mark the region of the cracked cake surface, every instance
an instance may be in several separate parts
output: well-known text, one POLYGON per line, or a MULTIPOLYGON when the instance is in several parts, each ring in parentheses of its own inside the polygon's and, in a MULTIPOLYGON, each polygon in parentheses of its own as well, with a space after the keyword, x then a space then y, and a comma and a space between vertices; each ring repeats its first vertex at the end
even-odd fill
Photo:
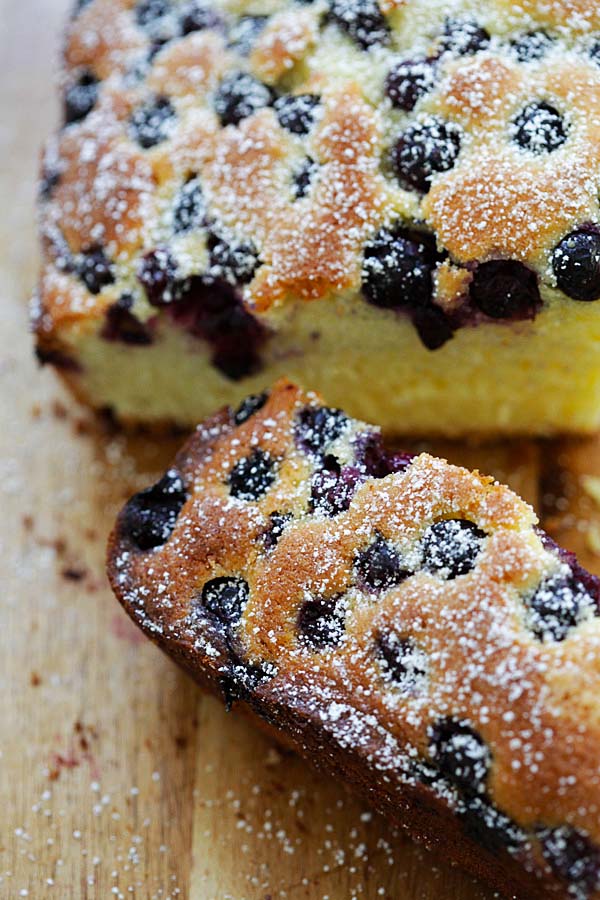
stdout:
POLYGON ((267 393, 248 397, 235 412, 228 408, 200 425, 159 482, 131 498, 121 513, 109 544, 108 571, 114 591, 138 626, 207 688, 260 720, 309 759, 345 781, 418 839, 443 848, 448 857, 488 880, 508 897, 600 897, 600 794, 598 693, 600 688, 600 583, 537 527, 533 510, 510 490, 488 478, 430 456, 385 452, 379 431, 283 380, 267 393))
POLYGON ((34 314, 40 359, 55 363, 76 391, 94 406, 110 406, 123 420, 192 424, 222 403, 235 403, 285 374, 313 387, 357 416, 377 419, 387 431, 443 433, 537 433, 594 429, 600 420, 600 319, 596 302, 600 296, 600 14, 595 0, 557 0, 547 3, 453 0, 321 0, 306 4, 287 0, 224 0, 207 6, 196 0, 90 0, 79 4, 67 29, 62 80, 64 126, 45 149, 39 215, 45 260, 34 314))

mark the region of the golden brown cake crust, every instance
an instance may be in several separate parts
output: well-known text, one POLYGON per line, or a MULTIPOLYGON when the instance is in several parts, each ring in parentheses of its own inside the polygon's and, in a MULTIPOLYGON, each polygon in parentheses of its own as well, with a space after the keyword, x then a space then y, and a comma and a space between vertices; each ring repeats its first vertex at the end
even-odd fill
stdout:
POLYGON ((182 480, 165 494, 137 495, 121 514, 109 546, 109 575, 116 594, 135 621, 202 684, 252 708, 318 765, 339 770, 381 810, 425 841, 447 847, 450 857, 487 878, 509 895, 596 897, 600 888, 600 777, 598 759, 600 720, 596 708, 600 682, 600 626, 597 582, 537 532, 533 511, 507 488, 427 455, 383 464, 375 429, 320 408, 317 397, 280 382, 255 412, 238 425, 227 410, 200 426, 175 460, 168 477, 182 480), (428 553, 446 553, 444 541, 431 551, 431 537, 440 523, 472 523, 451 540, 476 540, 475 558, 452 572, 428 561, 428 553), (147 508, 154 513, 172 489, 179 499, 166 532, 152 548, 147 546, 147 508), (434 736, 449 727, 451 745, 467 740, 462 768, 441 752, 434 736), (395 583, 373 582, 373 564, 388 566, 391 552, 395 583), (473 786, 464 772, 479 772, 477 759, 486 759, 484 783, 473 786), (227 606, 241 583, 243 599, 236 619, 227 606), (385 653, 388 647, 404 647, 401 663, 385 653), (235 591, 223 602, 222 586, 235 591))

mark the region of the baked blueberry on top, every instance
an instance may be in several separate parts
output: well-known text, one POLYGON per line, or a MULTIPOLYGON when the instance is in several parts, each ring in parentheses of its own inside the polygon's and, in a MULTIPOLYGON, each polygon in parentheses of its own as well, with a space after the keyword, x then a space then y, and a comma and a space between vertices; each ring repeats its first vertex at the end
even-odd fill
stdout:
POLYGON ((376 591, 388 588, 399 583, 410 574, 403 565, 398 551, 379 535, 374 541, 357 556, 355 565, 359 582, 368 589, 376 591))
POLYGON ((301 448, 307 452, 319 455, 325 452, 328 446, 340 436, 348 424, 348 418, 342 410, 320 406, 310 406, 306 407, 299 412, 295 431, 297 440, 301 448))
POLYGON ((275 478, 275 464, 269 453, 257 448, 248 456, 238 461, 233 468, 228 479, 231 496, 243 500, 254 501, 267 491, 275 478))
POLYGON ((551 152, 559 148, 566 141, 568 130, 563 118, 557 109, 546 101, 531 103, 520 113, 513 123, 513 137, 519 146, 533 153, 551 152))
POLYGON ((390 680, 394 686, 404 691, 419 690, 422 686, 427 673, 427 661, 426 656, 412 639, 400 637, 396 632, 389 632, 379 636, 377 643, 377 651, 384 676, 390 680))
POLYGON ((104 249, 100 244, 89 248, 82 252, 76 262, 76 270, 79 277, 91 294, 98 294, 102 289, 105 286, 113 283, 115 279, 113 265, 107 257, 104 249))
POLYGON ((182 479, 175 469, 171 469, 153 486, 135 495, 129 502, 124 512, 125 531, 135 546, 140 550, 145 551, 164 544, 172 532, 180 512, 187 499, 187 494, 182 479))
POLYGON ((430 117, 404 131, 397 140, 393 153, 393 165, 401 181, 411 188, 423 193, 429 190, 434 175, 449 170, 454 166, 461 148, 461 130, 458 126, 435 117, 430 117))
POLYGON ((600 780, 598 776, 600 670, 597 651, 600 640, 600 582, 537 527, 534 511, 511 491, 489 478, 425 454, 387 453, 378 430, 284 381, 199 425, 161 481, 128 501, 118 521, 109 547, 109 575, 116 594, 135 621, 205 687, 264 722, 299 753, 367 796, 391 821, 443 847, 449 859, 471 869, 509 896, 596 899, 600 896, 600 780))
POLYGON ((206 29, 221 28, 223 24, 223 20, 219 14, 210 3, 199 2, 199 0, 189 0, 189 2, 184 2, 181 18, 181 32, 185 35, 206 29))
POLYGON ((84 71, 79 77, 76 82, 67 88, 65 95, 65 124, 69 124, 84 119, 96 104, 98 93, 98 79, 93 72, 88 71, 84 71))
POLYGON ((484 741, 469 724, 451 719, 444 719, 434 725, 430 732, 430 753, 435 765, 448 780, 456 785, 467 795, 483 793, 491 760, 491 755, 484 741))
POLYGON ((304 602, 299 611, 297 624, 298 638, 301 643, 313 649, 319 649, 338 644, 343 637, 344 627, 344 612, 340 606, 337 598, 329 599, 315 598, 304 602))
POLYGON ((175 200, 173 211, 173 228, 177 234, 201 227, 204 223, 206 208, 200 181, 196 176, 191 176, 182 187, 175 200))
POLYGON ((366 50, 390 42, 390 35, 389 26, 376 0, 330 0, 329 6, 328 17, 362 49, 366 50))
POLYGON ((490 40, 490 33, 473 18, 453 18, 449 17, 445 20, 439 47, 445 52, 449 52, 461 56, 474 54, 488 47, 490 40))
POLYGON ((438 574, 445 578, 452 579, 460 575, 464 575, 471 571, 482 548, 482 543, 486 536, 484 531, 471 521, 464 519, 451 519, 442 520, 434 524, 425 532, 422 543, 422 564, 426 571, 438 574))
POLYGON ((249 56, 258 37, 266 26, 269 17, 262 15, 243 15, 236 21, 230 23, 228 31, 228 47, 234 50, 242 56, 249 56))
POLYGON ((274 103, 274 108, 281 126, 294 134, 303 135, 309 132, 315 121, 315 114, 320 102, 320 96, 313 94, 280 96, 274 103))
MULTIPOLYGON (((600 176, 600 6, 590 0, 496 0, 476 6, 469 0, 282 0, 270 5, 210 4, 202 0, 115 0, 115 18, 106 15, 104 0, 91 0, 69 24, 62 82, 64 122, 44 155, 39 199, 44 262, 34 322, 40 358, 77 362, 60 374, 82 400, 127 422, 190 427, 222 403, 236 407, 244 394, 260 394, 278 377, 290 376, 319 390, 353 415, 376 418, 388 433, 446 437, 532 435, 595 431, 600 425, 600 207, 597 193, 600 176), (127 353, 114 328, 105 329, 106 311, 125 293, 135 298, 127 316, 151 325, 152 340, 127 353), (102 247, 113 280, 79 278, 77 262, 92 247, 102 247)), ((341 498, 353 477, 325 469, 319 493, 341 498)))
POLYGON ((272 100, 272 94, 269 88, 247 73, 241 71, 231 73, 223 78, 214 96, 214 108, 223 126, 237 124, 261 108, 269 105, 272 100))
POLYGON ((363 291, 370 302, 377 306, 389 308, 419 306, 425 305, 431 300, 433 292, 433 264, 425 241, 426 237, 400 229, 394 232, 383 228, 365 248, 363 268, 363 291))
POLYGON ((435 84, 435 58, 424 58, 400 61, 390 70, 386 78, 385 85, 386 94, 394 107, 406 111, 413 110, 420 98, 430 92, 435 84))
POLYGON ((145 291, 148 301, 154 306, 160 306, 178 299, 180 285, 177 278, 178 270, 177 264, 170 252, 162 247, 149 252, 141 261, 137 274, 138 279, 145 291))
POLYGON ((561 240, 553 252, 552 263, 558 286, 567 296, 575 300, 592 301, 600 298, 600 229, 582 228, 567 235, 561 240))
POLYGON ((599 610, 598 594, 594 595, 585 583, 570 570, 555 573, 542 581, 536 588, 532 596, 527 599, 528 619, 533 632, 540 640, 561 641, 565 639, 571 630, 587 618, 597 614, 599 610))
POLYGON ((167 97, 157 97, 134 109, 131 115, 130 122, 131 135, 143 149, 149 149, 166 140, 171 129, 175 112, 171 103, 167 97))
POLYGON ((245 579, 228 577, 219 577, 205 583, 202 589, 200 601, 202 606, 222 624, 226 626, 237 622, 242 614, 243 608, 248 599, 249 593, 249 588, 245 579))
POLYGON ((537 30, 524 33, 515 38, 511 42, 511 46, 515 54, 520 62, 527 62, 536 61, 543 58, 551 48, 555 39, 543 30, 537 30))

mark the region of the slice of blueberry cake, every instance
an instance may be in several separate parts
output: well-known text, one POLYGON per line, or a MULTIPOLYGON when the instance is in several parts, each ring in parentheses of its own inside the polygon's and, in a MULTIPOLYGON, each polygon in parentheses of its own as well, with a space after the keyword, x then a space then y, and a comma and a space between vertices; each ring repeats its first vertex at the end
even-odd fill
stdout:
POLYGON ((378 429, 353 419, 282 380, 267 394, 248 397, 234 413, 229 408, 202 424, 158 483, 131 498, 121 513, 109 544, 108 570, 113 589, 133 620, 203 686, 252 715, 316 764, 340 777, 400 826, 512 897, 600 898, 600 582, 537 528, 534 512, 505 486, 430 456, 386 453, 378 429))
POLYGON ((285 375, 323 392, 330 401, 395 433, 489 434, 591 431, 600 425, 600 4, 595 0, 494 0, 478 4, 465 0, 221 0, 80 0, 67 32, 63 79, 65 124, 44 155, 40 202, 44 263, 34 313, 39 359, 55 364, 78 395, 95 407, 110 407, 122 421, 193 424, 224 403, 234 404, 285 375))

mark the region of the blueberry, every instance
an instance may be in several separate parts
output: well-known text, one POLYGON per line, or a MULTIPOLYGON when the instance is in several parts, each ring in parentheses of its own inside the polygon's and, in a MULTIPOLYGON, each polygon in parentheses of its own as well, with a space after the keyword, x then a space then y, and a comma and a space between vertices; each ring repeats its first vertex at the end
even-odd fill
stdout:
POLYGON ((596 609, 596 601, 588 592, 585 585, 572 573, 559 572, 544 579, 530 598, 525 602, 529 611, 530 625, 535 636, 540 640, 562 641, 567 637, 571 629, 577 626, 590 610, 596 609))
POLYGON ((56 169, 44 168, 41 175, 39 184, 38 193, 40 201, 48 202, 51 199, 55 189, 59 185, 61 178, 61 172, 56 169))
POLYGON ((366 50, 378 45, 383 45, 387 46, 390 42, 390 34, 389 27, 376 0, 329 0, 328 19, 333 22, 355 42, 361 49, 366 50))
POLYGON ((178 23, 173 15, 174 6, 171 0, 138 0, 135 9, 136 24, 148 34, 151 42, 150 59, 158 52, 165 43, 180 35, 178 23))
POLYGON ((64 117, 65 125, 81 121, 89 114, 96 104, 98 95, 99 81, 92 71, 86 70, 79 77, 77 81, 66 90, 64 101, 64 117))
POLYGON ((367 476, 381 478, 393 473, 405 471, 413 460, 414 456, 408 453, 388 453, 385 448, 380 433, 368 432, 359 435, 354 442, 356 463, 367 476))
MULTIPOLYGON (((173 38, 173 34, 169 32, 165 27, 152 41, 148 51, 147 59, 147 63, 150 64, 165 45, 173 38)), ((140 75, 140 80, 144 79, 147 72, 147 67, 140 75)), ((142 66, 140 62, 140 71, 142 66)))
POLYGON ((293 518, 291 514, 287 513, 272 512, 269 517, 270 521, 268 529, 262 534, 262 539, 265 550, 270 550, 276 546, 286 526, 293 518))
POLYGON ((227 378, 237 381, 260 370, 260 350, 268 335, 266 328, 248 311, 238 290, 227 281, 199 276, 195 276, 182 282, 178 281, 171 285, 169 291, 175 301, 168 306, 168 314, 178 325, 194 336, 208 341, 213 350, 212 363, 227 378))
POLYGON ((403 451, 393 453, 387 453, 387 463, 388 473, 392 474, 405 472, 415 458, 415 454, 403 451))
POLYGON ((175 110, 168 98, 159 96, 134 109, 130 117, 130 124, 132 136, 140 145, 144 149, 148 149, 168 139, 175 114, 175 110))
POLYGON ((230 711, 236 700, 248 700, 254 697, 257 690, 277 674, 277 668, 271 663, 267 662, 251 663, 237 653, 235 644, 226 628, 224 637, 227 645, 230 667, 228 672, 220 676, 218 680, 226 710, 230 711))
POLYGON ((460 152, 462 131, 459 126, 435 116, 429 116, 423 122, 410 126, 398 138, 392 153, 392 163, 400 181, 408 187, 424 193, 429 190, 434 175, 452 169, 460 152))
POLYGON ((228 35, 229 37, 228 46, 242 56, 248 56, 250 53, 258 37, 265 27, 268 20, 268 16, 260 15, 251 15, 241 17, 234 22, 229 29, 228 35))
POLYGON ((135 16, 137 24, 142 28, 147 28, 154 25, 156 21, 171 12, 172 6, 170 0, 138 0, 135 9, 135 16))
POLYGON ((314 177, 318 169, 318 165, 312 157, 307 156, 299 168, 294 175, 292 189, 294 199, 299 199, 307 195, 312 183, 314 177))
POLYGON ((542 30, 537 30, 524 33, 511 41, 511 47, 517 58, 520 62, 524 63, 532 61, 536 61, 544 57, 554 43, 554 39, 546 32, 542 30))
POLYGON ((236 425, 240 425, 247 421, 250 417, 264 406, 268 398, 267 392, 256 395, 250 395, 244 399, 235 412, 233 418, 236 425))
POLYGON ((150 345, 153 340, 151 332, 148 326, 139 320, 131 310, 133 303, 133 296, 124 293, 117 301, 110 306, 106 312, 104 325, 100 333, 102 338, 108 341, 116 341, 131 345, 150 345))
POLYGON ((524 319, 534 317, 541 305, 537 275, 523 263, 512 260, 492 260, 478 266, 475 270, 469 290, 469 296, 474 305, 488 316, 498 319, 524 319))
POLYGON ((138 279, 144 288, 149 302, 154 306, 158 307, 174 301, 179 298, 180 283, 177 278, 177 264, 169 252, 162 248, 158 248, 144 255, 138 269, 138 279))
POLYGON ((524 831, 507 816, 491 804, 486 798, 479 796, 475 796, 467 798, 463 812, 458 813, 466 834, 491 853, 499 853, 506 849, 515 852, 527 842, 527 837, 524 831))
POLYGON ((359 485, 362 480, 362 473, 358 467, 349 465, 342 467, 334 456, 328 455, 323 459, 323 467, 314 473, 311 485, 311 493, 309 503, 310 512, 320 512, 328 516, 333 517, 348 509, 359 485))
POLYGON ((437 350, 453 337, 454 329, 449 319, 442 309, 432 304, 415 310, 412 317, 413 323, 424 346, 430 350, 437 350))
POLYGON ((421 97, 430 92, 435 85, 435 71, 436 59, 423 57, 411 60, 405 60, 398 63, 389 71, 385 81, 385 92, 394 107, 406 111, 412 111, 421 97))
POLYGON ((327 599, 319 598, 314 598, 304 602, 299 611, 296 626, 300 643, 317 650, 338 645, 343 638, 345 627, 345 612, 338 598, 327 599))
POLYGON ((411 306, 416 307, 428 304, 431 299, 433 291, 432 269, 434 264, 427 246, 416 237, 401 229, 393 232, 383 227, 365 248, 362 276, 362 290, 369 302, 378 307, 391 308, 411 306))
POLYGON ((75 0, 72 13, 73 17, 77 16, 82 10, 91 4, 92 0, 75 0))
POLYGON ((96 295, 107 285, 114 283, 114 272, 112 263, 108 258, 103 248, 99 245, 95 245, 82 252, 77 259, 76 264, 76 270, 78 275, 85 285, 90 293, 96 295))
POLYGON ((474 54, 486 48, 490 42, 490 33, 473 19, 460 19, 446 18, 440 42, 440 48, 442 52, 449 52, 461 56, 474 54))
POLYGON ((396 631, 380 634, 376 643, 376 651, 384 676, 404 691, 413 691, 421 686, 427 674, 427 657, 412 638, 399 636, 396 631))
POLYGON ((155 485, 135 495, 127 504, 123 513, 123 526, 126 533, 140 550, 149 550, 165 543, 169 538, 175 526, 179 514, 187 499, 187 494, 182 479, 175 469, 170 469, 155 485))
POLYGON ((374 432, 369 432, 358 435, 354 442, 354 450, 356 463, 364 471, 367 476, 378 478, 386 477, 390 473, 389 462, 389 456, 385 448, 381 434, 374 432))
POLYGON ((62 351, 55 348, 43 348, 37 345, 34 350, 37 361, 40 366, 49 364, 59 369, 76 372, 81 372, 81 365, 77 360, 62 351))
POLYGON ((486 534, 471 521, 463 519, 446 519, 437 522, 426 530, 421 542, 422 566, 425 571, 450 579, 466 574, 474 568, 486 534))
POLYGON ((355 568, 359 587, 374 591, 380 591, 385 590, 400 583, 412 574, 404 568, 398 551, 387 541, 381 535, 377 535, 373 542, 365 549, 358 554, 355 561, 355 568))
POLYGON ((600 299, 600 231, 583 228, 575 230, 567 235, 559 242, 552 255, 552 265, 559 289, 570 298, 581 301, 592 301, 600 299))
POLYGON ((73 273, 77 273, 78 262, 76 257, 72 252, 62 232, 59 228, 53 228, 48 236, 49 248, 53 261, 58 270, 62 272, 73 273))
POLYGON ((231 496, 238 499, 248 501, 256 501, 263 496, 275 480, 274 461, 269 453, 258 448, 253 451, 250 455, 239 460, 234 466, 229 476, 228 480, 231 496))
POLYGON ((220 29, 223 25, 223 19, 210 5, 202 3, 197 0, 189 0, 189 2, 184 3, 181 12, 181 29, 183 36, 201 30, 210 29, 220 29))
POLYGON ((197 176, 191 176, 182 187, 176 199, 173 211, 173 229, 177 234, 186 232, 201 227, 205 222, 206 209, 200 181, 197 176))
POLYGON ((558 545, 543 529, 536 527, 535 532, 539 536, 544 548, 558 557, 560 562, 566 564, 573 572, 576 578, 583 583, 588 591, 598 601, 600 601, 600 576, 593 575, 581 566, 578 562, 576 554, 558 545))
POLYGON ((295 429, 296 441, 302 450, 313 455, 318 455, 323 452, 328 445, 339 437, 349 424, 348 418, 342 410, 321 406, 306 406, 298 413, 295 429))
POLYGON ((201 593, 201 605, 224 626, 234 625, 239 621, 244 607, 249 597, 249 585, 243 578, 235 577, 217 577, 205 583, 201 593))
POLYGON ((207 239, 207 245, 209 252, 209 273, 212 278, 225 280, 232 284, 246 284, 251 280, 259 264, 259 260, 257 251, 253 244, 225 238, 212 232, 207 239))
POLYGON ((270 88, 250 74, 242 71, 233 71, 223 77, 215 93, 213 102, 214 108, 223 126, 236 125, 262 108, 271 105, 273 98, 270 88))
POLYGON ((299 135, 308 134, 314 122, 315 112, 320 103, 320 95, 307 93, 306 94, 286 95, 277 98, 273 105, 276 115, 281 126, 292 133, 299 135))
POLYGON ((600 38, 593 41, 590 47, 589 52, 590 57, 596 64, 600 65, 600 38))
POLYGON ((429 733, 429 750, 431 758, 442 775, 468 796, 483 794, 491 762, 491 754, 486 744, 473 728, 465 722, 450 718, 444 718, 431 727, 429 733))
POLYGON ((525 107, 513 122, 511 129, 511 135, 514 141, 522 148, 534 154, 548 153, 554 151, 564 144, 567 138, 568 130, 563 118, 555 107, 546 102, 542 101, 532 103, 525 107))
POLYGON ((600 849, 591 842, 589 838, 580 831, 568 825, 552 828, 543 828, 538 830, 543 856, 556 876, 563 879, 571 890, 575 889, 581 892, 581 896, 587 897, 600 887, 600 849))

